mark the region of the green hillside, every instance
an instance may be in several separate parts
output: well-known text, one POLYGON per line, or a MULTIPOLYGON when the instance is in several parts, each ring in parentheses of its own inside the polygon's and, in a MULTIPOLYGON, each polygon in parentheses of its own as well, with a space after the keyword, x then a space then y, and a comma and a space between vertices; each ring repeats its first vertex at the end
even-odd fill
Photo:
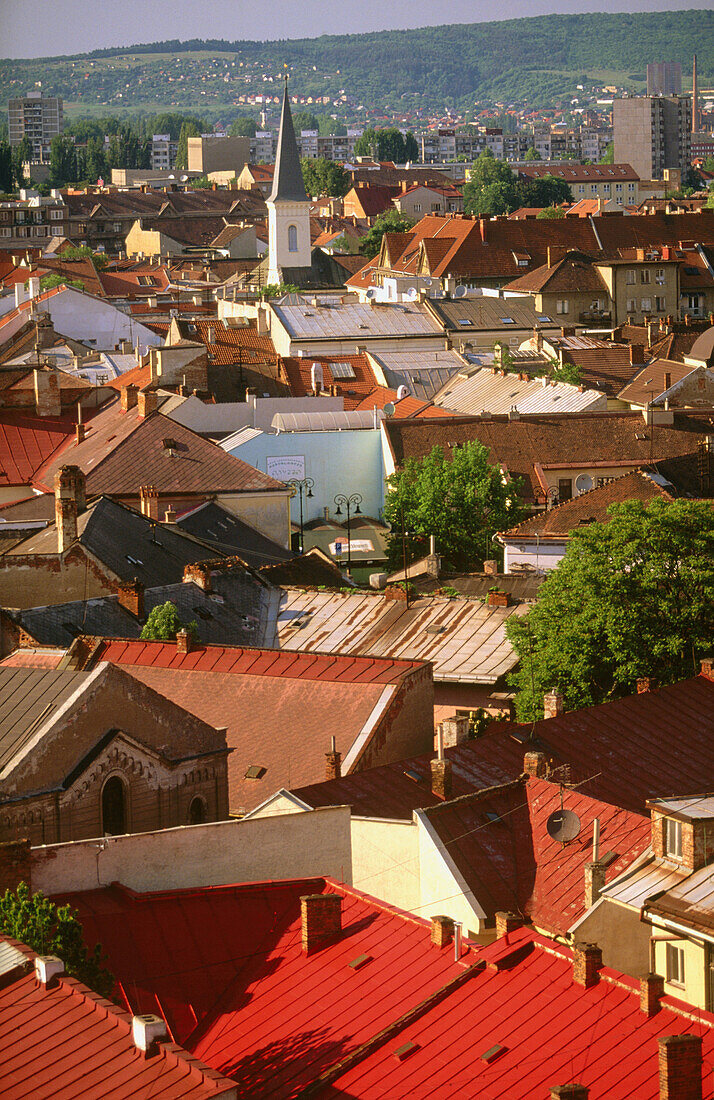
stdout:
POLYGON ((307 96, 348 96, 353 111, 361 104, 370 109, 469 108, 476 102, 528 103, 542 107, 577 94, 575 85, 609 83, 641 91, 648 60, 680 61, 687 75, 696 50, 703 83, 714 83, 714 10, 691 10, 674 13, 556 15, 506 21, 276 42, 173 41, 67 57, 0 61, 0 103, 41 81, 44 92, 62 95, 70 106, 111 108, 113 112, 176 108, 197 109, 208 118, 235 108, 238 96, 274 92, 284 65, 289 65, 295 92, 307 96))

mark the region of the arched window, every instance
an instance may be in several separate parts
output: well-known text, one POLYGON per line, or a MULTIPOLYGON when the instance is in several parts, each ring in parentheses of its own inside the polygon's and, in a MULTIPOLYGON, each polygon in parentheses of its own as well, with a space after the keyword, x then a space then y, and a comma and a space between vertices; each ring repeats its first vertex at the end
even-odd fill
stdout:
POLYGON ((197 796, 193 798, 190 804, 188 816, 188 824, 191 825, 203 824, 206 820, 206 805, 203 799, 197 796))
POLYGON ((113 776, 107 780, 102 792, 102 826, 104 835, 120 835, 127 832, 126 817, 126 796, 124 782, 117 776, 113 776))
POLYGON ((288 226, 288 250, 291 252, 298 252, 298 233, 297 226, 293 224, 288 226))

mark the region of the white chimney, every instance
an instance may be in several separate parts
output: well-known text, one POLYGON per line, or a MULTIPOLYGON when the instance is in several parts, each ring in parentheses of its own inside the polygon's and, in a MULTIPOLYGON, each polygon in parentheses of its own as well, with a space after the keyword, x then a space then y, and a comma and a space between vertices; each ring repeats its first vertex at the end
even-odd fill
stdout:
POLYGON ((16 308, 26 301, 28 300, 28 295, 25 289, 25 285, 21 282, 17 282, 15 285, 15 306, 16 308))
POLYGON ((210 325, 207 330, 207 343, 211 344, 215 343, 215 327, 212 325, 210 325))
POLYGON ((37 277, 32 277, 28 280, 29 298, 33 299, 39 296, 40 292, 40 279, 37 277))
POLYGON ((313 393, 316 395, 320 394, 323 388, 323 369, 321 364, 317 362, 313 362, 311 369, 311 377, 313 393))
POLYGON ((132 1024, 132 1036, 134 1044, 139 1051, 149 1053, 155 1043, 165 1040, 167 1036, 167 1029, 166 1024, 162 1017, 152 1014, 133 1015, 132 1024))
POLYGON ((36 957, 34 963, 36 979, 44 986, 50 988, 56 984, 56 980, 60 975, 64 974, 65 968, 64 962, 56 956, 46 955, 36 957))

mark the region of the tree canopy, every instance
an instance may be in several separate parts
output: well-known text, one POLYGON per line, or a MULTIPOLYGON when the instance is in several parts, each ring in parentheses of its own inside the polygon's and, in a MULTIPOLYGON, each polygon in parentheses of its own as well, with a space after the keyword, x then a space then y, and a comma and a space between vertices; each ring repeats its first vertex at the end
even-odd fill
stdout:
POLYGON ((389 477, 384 514, 392 529, 388 550, 390 564, 397 569, 402 563, 402 529, 407 531, 409 557, 414 558, 426 553, 430 536, 435 536, 438 551, 449 564, 458 569, 470 569, 493 555, 491 537, 496 531, 513 526, 519 519, 518 483, 505 477, 500 467, 490 462, 488 449, 477 440, 454 448, 449 458, 438 445, 423 459, 407 459, 403 469, 389 477))
POLYGON ((521 206, 536 207, 549 207, 564 202, 572 202, 572 191, 564 180, 549 174, 541 178, 527 179, 518 179, 507 163, 495 158, 488 148, 475 160, 469 179, 463 190, 465 211, 470 214, 493 216, 511 212, 521 206))
POLYGON ((525 616, 511 619, 506 630, 521 662, 512 682, 517 690, 516 704, 519 720, 542 717, 543 695, 554 686, 562 693, 568 710, 593 705, 631 693, 638 678, 648 676, 667 684, 695 673, 699 660, 714 649, 714 513, 709 502, 680 499, 670 502, 658 498, 646 506, 638 500, 609 506, 609 522, 598 522, 573 532, 564 558, 541 586, 538 601, 525 616))
POLYGON ((306 190, 309 196, 314 197, 325 195, 332 197, 340 197, 346 194, 350 187, 350 177, 341 165, 325 158, 318 158, 314 159, 302 158, 301 163, 302 172, 306 190))
POLYGON ((385 232, 399 233, 408 231, 414 224, 413 220, 400 213, 395 209, 391 209, 378 216, 366 235, 362 239, 359 244, 359 253, 370 259, 380 252, 382 238, 385 232))
POLYGON ((188 169, 188 138, 201 136, 198 126, 195 121, 188 119, 182 123, 178 141, 176 160, 176 167, 180 169, 188 169))
POLYGON ((380 161, 392 161, 397 164, 418 159, 419 153, 419 146, 412 132, 408 132, 405 136, 395 127, 383 129, 367 128, 355 144, 355 156, 371 156, 380 161))
POLYGON ((64 961, 66 973, 82 982, 95 992, 107 998, 114 987, 114 977, 103 965, 102 945, 97 944, 91 953, 85 945, 83 929, 76 912, 68 905, 57 906, 40 892, 32 894, 27 884, 22 881, 15 891, 7 890, 0 900, 0 934, 12 937, 40 954, 55 955, 64 961))
POLYGON ((175 640, 178 633, 181 629, 186 629, 194 640, 198 640, 198 627, 197 622, 183 623, 180 618, 175 604, 169 600, 164 603, 154 607, 149 614, 140 636, 142 640, 153 640, 168 641, 175 640))

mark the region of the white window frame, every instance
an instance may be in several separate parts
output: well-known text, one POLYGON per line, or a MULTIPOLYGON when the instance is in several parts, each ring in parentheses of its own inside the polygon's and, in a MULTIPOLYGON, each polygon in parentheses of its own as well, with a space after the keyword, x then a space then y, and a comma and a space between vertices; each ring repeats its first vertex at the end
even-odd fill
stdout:
POLYGON ((641 308, 642 312, 646 312, 651 311, 652 307, 652 298, 641 298, 641 308))
POLYGON ((666 979, 668 983, 682 987, 685 985, 685 967, 684 948, 670 942, 666 942, 665 946, 666 962, 666 979))
POLYGON ((664 849, 665 855, 677 859, 682 859, 682 823, 676 819, 667 817, 664 821, 664 849))
POLYGON ((557 314, 562 315, 567 315, 569 312, 569 299, 564 299, 562 300, 557 300, 556 305, 556 310, 557 314))

